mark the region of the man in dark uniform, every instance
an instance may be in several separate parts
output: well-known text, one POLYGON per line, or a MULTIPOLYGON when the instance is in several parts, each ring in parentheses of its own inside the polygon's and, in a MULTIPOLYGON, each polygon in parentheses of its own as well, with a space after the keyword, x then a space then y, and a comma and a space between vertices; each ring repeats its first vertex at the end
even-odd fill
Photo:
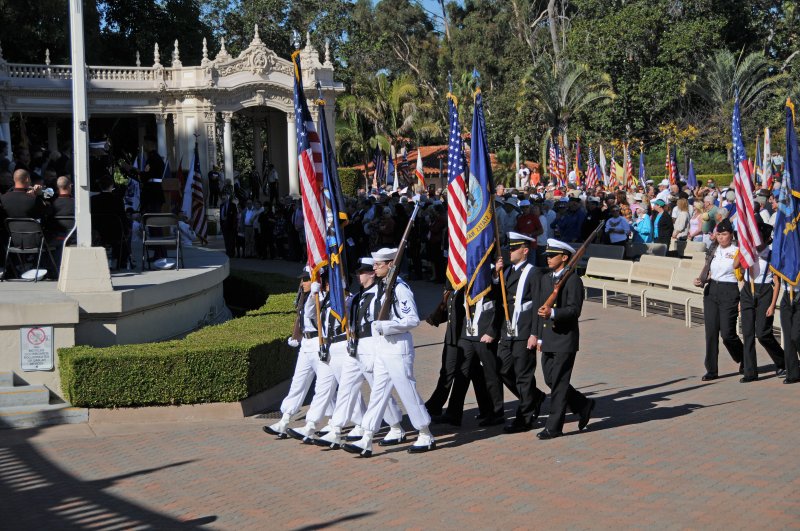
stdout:
POLYGON ((546 252, 550 273, 544 274, 541 279, 538 297, 537 327, 542 353, 542 366, 545 380, 551 390, 550 412, 544 429, 536 436, 540 439, 549 439, 561 436, 567 407, 572 411, 580 415, 578 427, 581 431, 588 425, 595 403, 594 399, 589 399, 572 387, 570 383, 571 375, 579 345, 579 318, 581 313, 583 300, 583 287, 580 277, 574 274, 567 277, 560 288, 557 296, 551 307, 545 304, 565 270, 566 265, 575 250, 570 246, 558 240, 549 239, 546 252))
POLYGON ((538 418, 541 405, 547 395, 537 388, 535 376, 537 339, 535 304, 538 298, 538 288, 540 275, 533 266, 528 263, 529 246, 535 240, 521 233, 510 232, 509 237, 511 266, 505 269, 502 258, 496 262, 495 271, 504 271, 508 311, 511 318, 511 329, 504 325, 498 348, 498 355, 501 364, 500 371, 503 381, 510 390, 515 390, 519 400, 515 419, 503 429, 508 433, 530 431, 538 418))
POLYGON ((441 323, 440 319, 446 319, 446 328, 442 356, 442 365, 437 386, 425 405, 434 422, 461 426, 464 404, 470 381, 472 382, 479 409, 479 418, 483 420, 494 413, 487 393, 484 375, 478 358, 473 356, 469 365, 465 365, 463 348, 459 344, 465 325, 464 289, 454 290, 448 288, 446 298, 446 309, 442 312, 438 308, 426 321, 436 327, 441 323), (449 402, 446 412, 442 416, 442 410, 445 402, 449 402))
POLYGON ((141 199, 141 208, 144 213, 156 213, 161 212, 162 205, 164 204, 164 196, 162 186, 162 182, 165 165, 163 160, 156 150, 151 150, 148 155, 144 170, 141 175, 142 188, 141 199))
POLYGON ((226 193, 223 192, 220 205, 220 220, 223 238, 227 256, 232 258, 235 254, 235 247, 238 225, 239 214, 237 205, 233 201, 226 193))

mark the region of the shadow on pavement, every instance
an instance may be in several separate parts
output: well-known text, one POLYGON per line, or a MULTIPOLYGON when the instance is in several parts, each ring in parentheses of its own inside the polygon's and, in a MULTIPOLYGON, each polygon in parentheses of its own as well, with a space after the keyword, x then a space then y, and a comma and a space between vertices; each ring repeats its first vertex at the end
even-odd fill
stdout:
MULTIPOLYGON (((96 480, 83 480, 58 467, 27 441, 0 447, 0 513, 2 517, 2 527, 6 529, 92 529, 107 528, 198 529, 217 520, 217 516, 207 516, 187 521, 182 521, 153 511, 105 491, 122 480, 192 463, 193 459, 96 480)), ((37 434, 41 429, 26 430, 31 436, 37 434)))
POLYGON ((293 531, 310 531, 328 528, 334 525, 370 516, 376 513, 374 511, 366 512, 356 513, 328 521, 309 525, 294 529, 293 531))

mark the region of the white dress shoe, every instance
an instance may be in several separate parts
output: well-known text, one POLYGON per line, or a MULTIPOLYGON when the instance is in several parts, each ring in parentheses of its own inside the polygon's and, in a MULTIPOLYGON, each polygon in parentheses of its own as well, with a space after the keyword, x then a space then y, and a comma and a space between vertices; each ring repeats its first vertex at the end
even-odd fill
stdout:
POLYGON ((316 438, 315 431, 315 426, 313 422, 309 422, 302 428, 296 428, 298 429, 288 428, 287 433, 292 437, 299 440, 305 444, 313 444, 313 440, 316 438))
POLYGON ((342 448, 347 452, 359 455, 361 457, 372 457, 372 434, 366 431, 364 437, 357 442, 345 444, 342 448))
POLYGON ((408 450, 409 453, 422 453, 430 451, 436 449, 436 444, 432 435, 428 430, 425 434, 421 429, 419 435, 419 436, 412 446, 408 450))
POLYGON ((285 439, 289 437, 287 430, 288 424, 281 420, 273 424, 268 426, 264 426, 263 429, 266 433, 273 435, 280 439, 285 439))
POLYGON ((351 442, 357 441, 361 439, 364 434, 364 429, 360 426, 356 425, 348 434, 345 438, 346 441, 351 442))
POLYGON ((336 427, 331 427, 330 431, 329 431, 321 437, 314 440, 315 445, 332 449, 340 449, 344 442, 341 436, 341 429, 336 427))
POLYGON ((404 431, 400 426, 396 426, 391 428, 389 432, 386 435, 379 443, 380 446, 392 446, 400 444, 406 441, 406 435, 404 431))

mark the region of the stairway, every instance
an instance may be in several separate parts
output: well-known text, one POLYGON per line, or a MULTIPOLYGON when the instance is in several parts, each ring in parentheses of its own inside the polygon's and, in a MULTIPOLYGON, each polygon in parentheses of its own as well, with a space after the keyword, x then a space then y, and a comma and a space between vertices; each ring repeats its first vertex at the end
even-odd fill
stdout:
POLYGON ((50 401, 50 391, 44 385, 14 385, 14 373, 10 371, 0 371, 0 429, 9 428, 28 428, 58 424, 82 423, 88 421, 88 410, 84 408, 75 408, 64 402, 50 401))

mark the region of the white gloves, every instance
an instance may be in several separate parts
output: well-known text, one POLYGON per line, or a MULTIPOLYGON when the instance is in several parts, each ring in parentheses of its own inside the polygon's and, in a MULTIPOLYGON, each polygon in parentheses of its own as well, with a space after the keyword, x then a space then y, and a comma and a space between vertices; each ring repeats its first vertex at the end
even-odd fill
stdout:
POLYGON ((382 321, 373 321, 371 324, 372 335, 374 336, 379 335, 383 335, 383 326, 384 322, 382 321))
POLYGON ((313 282, 310 287, 310 293, 312 294, 316 294, 320 292, 321 288, 321 286, 319 282, 313 282))
POLYGON ((298 347, 300 343, 299 342, 299 341, 291 337, 289 337, 287 342, 290 347, 298 347))

